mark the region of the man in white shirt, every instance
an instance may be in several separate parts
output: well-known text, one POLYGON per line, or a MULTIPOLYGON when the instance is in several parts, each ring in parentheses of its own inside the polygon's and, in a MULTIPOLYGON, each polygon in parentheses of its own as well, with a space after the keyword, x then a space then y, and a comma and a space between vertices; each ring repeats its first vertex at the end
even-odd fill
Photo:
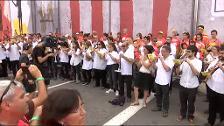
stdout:
POLYGON ((7 68, 6 53, 6 49, 4 44, 2 43, 4 42, 0 42, 0 68, 1 66, 0 70, 1 68, 0 73, 0 77, 7 77, 8 76, 7 72, 7 68))
POLYGON ((128 43, 126 42, 124 43, 123 43, 122 47, 122 51, 120 53, 120 64, 121 74, 119 82, 119 85, 120 89, 119 94, 120 96, 124 96, 124 83, 126 83, 127 92, 127 96, 130 100, 131 98, 131 94, 132 78, 132 65, 134 61, 134 49, 132 52, 132 48, 130 51, 130 47, 128 43))
POLYGON ((201 71, 202 67, 202 61, 196 58, 196 55, 198 51, 197 47, 193 45, 190 45, 187 49, 185 59, 184 57, 183 63, 179 66, 177 68, 177 74, 181 73, 179 93, 180 99, 180 116, 178 117, 178 121, 181 121, 187 117, 189 121, 190 122, 192 123, 194 119, 195 105, 194 105, 196 98, 197 91, 199 84, 199 82, 198 77, 201 71), (189 113, 188 114, 188 115, 185 114, 189 113))
POLYGON ((11 70, 13 71, 13 75, 15 78, 17 70, 19 69, 19 60, 20 54, 19 50, 22 48, 17 44, 19 43, 15 41, 17 40, 12 39, 11 42, 9 42, 6 46, 6 50, 7 48, 8 52, 10 63, 11 70))
POLYGON ((171 48, 168 46, 163 46, 161 50, 161 51, 162 56, 160 55, 158 60, 156 64, 157 68, 157 71, 155 81, 156 97, 157 107, 151 110, 154 111, 161 111, 162 109, 162 115, 163 117, 167 117, 168 116, 169 102, 169 87, 171 79, 172 70, 174 65, 173 60, 174 58, 171 54, 170 56, 171 48))
POLYGON ((209 111, 208 124, 205 125, 209 126, 213 126, 215 124, 216 116, 217 113, 220 113, 220 121, 222 126, 224 125, 224 104, 224 47, 223 45, 220 49, 219 54, 219 58, 218 60, 214 60, 209 66, 207 70, 210 74, 208 78, 207 84, 208 88, 207 90, 208 94, 209 106, 209 111))

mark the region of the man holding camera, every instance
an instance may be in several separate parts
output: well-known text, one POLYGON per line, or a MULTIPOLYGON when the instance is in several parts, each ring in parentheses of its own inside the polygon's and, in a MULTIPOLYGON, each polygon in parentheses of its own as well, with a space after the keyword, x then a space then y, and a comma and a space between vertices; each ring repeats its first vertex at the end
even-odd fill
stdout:
POLYGON ((48 64, 47 62, 50 57, 54 57, 55 54, 46 48, 47 47, 52 44, 51 43, 50 41, 49 43, 49 38, 47 39, 45 39, 40 42, 33 50, 32 55, 33 63, 38 67, 42 74, 45 79, 45 84, 48 85, 50 84, 50 80, 49 71, 48 73, 49 69, 48 64))
POLYGON ((32 52, 32 44, 30 43, 24 43, 23 46, 23 50, 21 55, 19 59, 19 64, 20 64, 19 66, 21 69, 23 73, 23 75, 22 73, 23 79, 21 81, 23 84, 26 92, 29 93, 33 94, 34 96, 34 91, 36 90, 36 86, 34 82, 35 82, 35 77, 34 79, 28 69, 31 64, 29 57, 29 56, 32 52))

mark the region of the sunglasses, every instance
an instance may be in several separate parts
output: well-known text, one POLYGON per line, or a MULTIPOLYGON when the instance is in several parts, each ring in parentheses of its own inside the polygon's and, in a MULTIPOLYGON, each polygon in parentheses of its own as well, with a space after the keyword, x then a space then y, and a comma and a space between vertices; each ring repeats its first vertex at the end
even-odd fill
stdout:
POLYGON ((17 85, 15 86, 19 85, 14 81, 11 81, 10 83, 4 91, 1 97, 0 98, 0 106, 2 102, 4 97, 8 92, 12 84, 13 85, 17 85))

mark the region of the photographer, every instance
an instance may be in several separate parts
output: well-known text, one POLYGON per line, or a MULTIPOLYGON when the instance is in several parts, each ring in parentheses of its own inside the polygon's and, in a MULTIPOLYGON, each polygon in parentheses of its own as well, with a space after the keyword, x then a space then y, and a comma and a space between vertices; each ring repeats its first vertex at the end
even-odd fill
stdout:
POLYGON ((22 73, 23 79, 20 81, 23 83, 25 90, 27 93, 31 93, 30 97, 31 95, 31 98, 34 94, 35 89, 36 91, 35 77, 34 79, 28 69, 31 63, 30 64, 29 56, 32 52, 32 44, 30 43, 24 43, 23 46, 23 51, 19 59, 19 64, 21 65, 19 65, 23 73, 23 75, 22 73))
POLYGON ((52 42, 50 37, 45 37, 47 38, 43 38, 41 42, 39 43, 38 44, 33 50, 32 56, 33 62, 39 69, 40 70, 42 74, 45 79, 45 84, 48 85, 50 84, 50 80, 49 71, 48 62, 49 58, 55 57, 54 56, 55 54, 49 50, 47 50, 47 47, 52 47, 57 45, 53 42, 53 40, 52 42))
MULTIPOLYGON (((37 83, 38 87, 38 94, 36 98, 30 99, 26 96, 22 86, 18 81, 14 81, 4 80, 0 81, 0 118, 0 125, 6 125, 4 126, 15 125, 27 125, 32 121, 38 120, 39 116, 38 118, 34 113, 35 109, 39 106, 43 104, 43 103, 47 97, 47 93, 45 84, 44 83, 44 79, 41 74, 41 73, 35 65, 31 65, 28 69, 31 74, 35 79, 37 83)), ((22 73, 23 75, 23 72, 20 68, 16 75, 16 80, 22 80, 23 78, 22 73)))

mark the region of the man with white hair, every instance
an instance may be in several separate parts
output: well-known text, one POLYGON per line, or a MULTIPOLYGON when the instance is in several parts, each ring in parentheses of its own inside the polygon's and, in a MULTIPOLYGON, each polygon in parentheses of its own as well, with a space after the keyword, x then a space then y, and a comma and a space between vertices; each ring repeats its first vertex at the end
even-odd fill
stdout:
POLYGON ((29 99, 25 94, 24 87, 23 89, 22 83, 17 82, 22 79, 22 75, 23 73, 21 69, 17 72, 16 79, 17 81, 13 81, 5 80, 0 81, 0 125, 16 125, 22 122, 24 122, 21 124, 27 124, 31 121, 38 120, 37 116, 33 116, 32 120, 31 118, 34 112, 35 108, 36 108, 41 105, 47 97, 47 93, 45 84, 44 83, 44 79, 41 74, 41 73, 38 68, 34 65, 30 65, 28 69, 33 77, 35 78, 38 86, 38 95, 37 97, 33 99, 29 99), (30 118, 31 120, 29 121, 30 118))

